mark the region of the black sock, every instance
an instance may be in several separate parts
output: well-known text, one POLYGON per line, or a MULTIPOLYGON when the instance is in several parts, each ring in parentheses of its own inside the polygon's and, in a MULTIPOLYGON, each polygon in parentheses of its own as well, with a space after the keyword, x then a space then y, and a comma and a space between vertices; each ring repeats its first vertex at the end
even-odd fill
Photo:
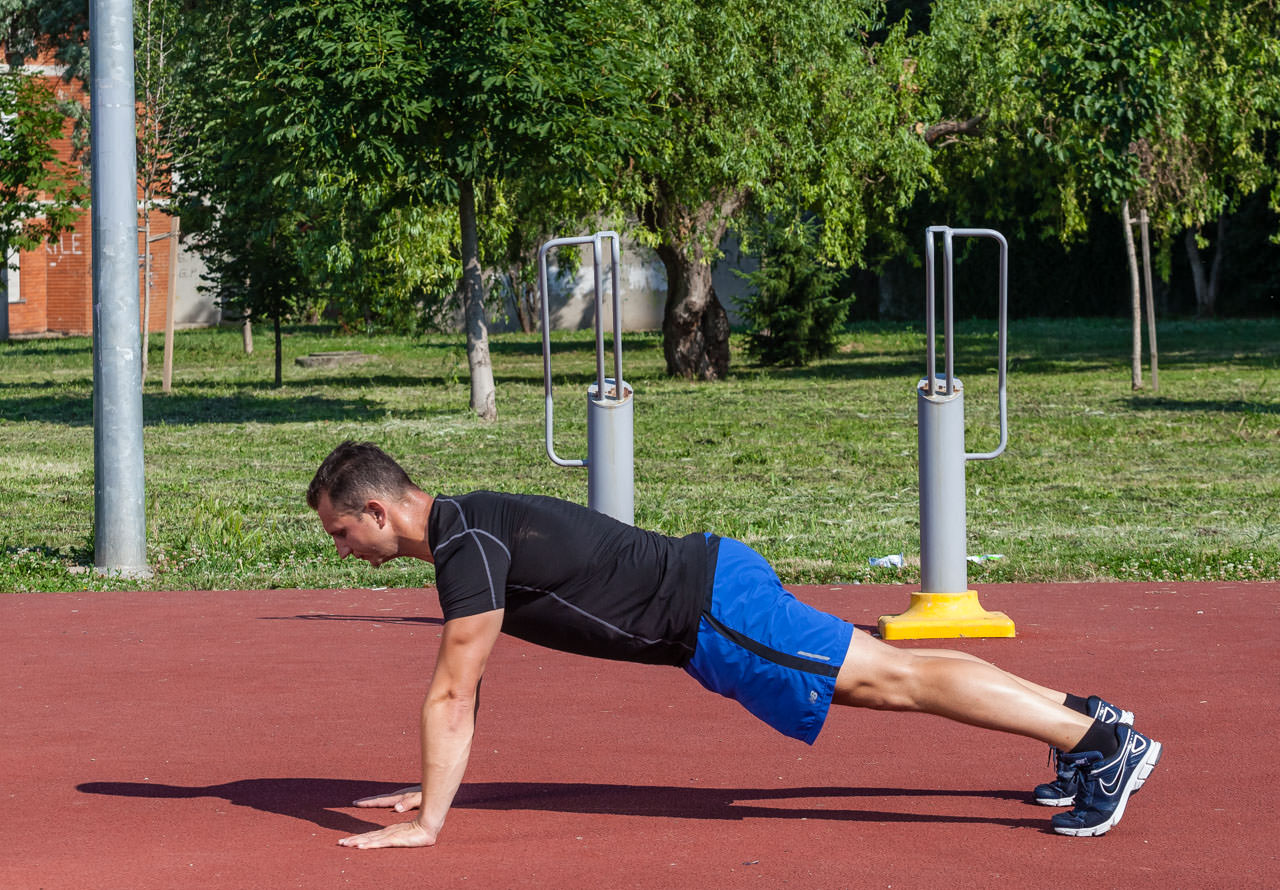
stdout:
POLYGON ((1068 754, 1078 754, 1090 751, 1098 751, 1105 761, 1115 755, 1119 749, 1119 741, 1116 734, 1116 727, 1112 724, 1105 724, 1095 719, 1089 729, 1077 745, 1068 754))
POLYGON ((1089 715, 1088 699, 1077 696, 1070 693, 1066 693, 1066 698, 1063 704, 1070 709, 1087 716, 1089 715))

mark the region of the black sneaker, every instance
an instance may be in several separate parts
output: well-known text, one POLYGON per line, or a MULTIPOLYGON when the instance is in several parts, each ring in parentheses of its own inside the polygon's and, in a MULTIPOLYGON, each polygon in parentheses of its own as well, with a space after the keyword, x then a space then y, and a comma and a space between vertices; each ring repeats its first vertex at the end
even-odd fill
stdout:
POLYGON ((1161 758, 1162 745, 1126 725, 1119 725, 1116 730, 1121 749, 1112 758, 1104 760, 1099 751, 1060 755, 1063 760, 1074 766, 1080 776, 1080 790, 1071 811, 1054 815, 1052 819, 1053 830, 1060 834, 1075 836, 1094 836, 1104 834, 1120 821, 1130 794, 1144 782, 1161 758))
MULTIPOLYGON (((1058 777, 1052 782, 1039 785, 1033 790, 1033 796, 1036 803, 1047 806, 1067 806, 1073 804, 1080 785, 1078 774, 1075 766, 1064 763, 1063 754, 1059 749, 1050 747, 1050 756, 1058 777)), ((1134 719, 1133 712, 1121 709, 1096 696, 1090 696, 1088 700, 1089 716, 1106 724, 1116 724, 1133 725, 1134 719)))

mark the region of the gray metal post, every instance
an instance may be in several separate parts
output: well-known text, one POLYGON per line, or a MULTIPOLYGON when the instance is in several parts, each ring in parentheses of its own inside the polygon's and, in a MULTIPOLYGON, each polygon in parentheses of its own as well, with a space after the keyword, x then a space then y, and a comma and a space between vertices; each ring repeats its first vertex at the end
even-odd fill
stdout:
POLYGON ((921 591, 931 593, 958 593, 967 590, 966 505, 963 390, 960 381, 953 381, 953 393, 936 392, 930 396, 926 380, 917 387, 919 465, 921 566, 921 591))
POLYGON ((919 463, 922 593, 961 593, 967 589, 965 461, 993 459, 1005 450, 1008 436, 1006 382, 1007 290, 1007 242, 1000 233, 989 229, 956 229, 939 225, 926 230, 926 297, 927 377, 917 386, 919 463), (971 455, 965 452, 963 385, 954 372, 954 322, 953 239, 957 237, 982 237, 995 239, 1000 245, 998 348, 999 352, 998 374, 1000 441, 995 451, 971 455), (934 325, 935 311, 935 239, 941 234, 944 248, 944 375, 937 374, 934 325))
POLYGON ((1007 242, 1001 234, 989 229, 957 229, 941 226, 926 229, 926 377, 917 384, 920 507, 921 589, 903 614, 880 616, 879 629, 884 639, 907 639, 957 637, 1011 637, 1016 632, 1012 621, 1004 613, 984 611, 978 602, 976 591, 968 590, 967 569, 965 462, 993 459, 1005 450, 1008 437, 1006 383, 1007 289, 1007 242), (1000 246, 1000 277, 998 334, 999 368, 998 376, 1000 440, 994 452, 966 454, 963 383, 954 375, 953 237, 980 237, 996 239, 1000 246), (935 337, 935 239, 941 234, 944 247, 944 373, 937 373, 935 337))
POLYGON ((100 573, 139 576, 149 575, 146 559, 138 269, 133 12, 131 0, 92 0, 90 9, 93 334, 95 484, 95 567, 100 573))
POLYGON ((539 251, 539 285, 543 332, 545 412, 545 443, 548 456, 557 465, 568 467, 586 467, 588 471, 588 507, 629 524, 634 522, 633 413, 633 390, 622 378, 619 238, 615 232, 607 231, 588 236, 554 239, 543 244, 539 251), (550 325, 549 292, 546 256, 556 246, 592 244, 595 306, 596 378, 587 391, 588 455, 586 459, 565 459, 557 456, 553 445, 554 407, 550 357, 550 325), (602 241, 611 239, 611 284, 613 311, 613 377, 605 377, 603 308, 602 241))

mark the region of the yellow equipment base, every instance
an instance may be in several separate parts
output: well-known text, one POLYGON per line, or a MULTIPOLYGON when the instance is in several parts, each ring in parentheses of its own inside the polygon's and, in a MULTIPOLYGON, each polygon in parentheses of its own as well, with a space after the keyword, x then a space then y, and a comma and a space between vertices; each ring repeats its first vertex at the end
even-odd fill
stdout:
POLYGON ((912 592, 910 608, 900 614, 880 617, 878 624, 880 635, 885 640, 955 638, 1015 637, 1014 622, 1004 612, 990 612, 982 609, 975 590, 956 594, 912 592))

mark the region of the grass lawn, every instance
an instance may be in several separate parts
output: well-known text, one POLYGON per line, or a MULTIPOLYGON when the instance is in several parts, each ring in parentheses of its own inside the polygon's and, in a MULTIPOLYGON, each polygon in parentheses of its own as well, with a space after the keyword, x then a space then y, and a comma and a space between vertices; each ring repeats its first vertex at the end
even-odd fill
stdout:
MULTIPOLYGON (((155 576, 147 581, 100 578, 93 570, 92 343, 84 338, 0 342, 0 591, 51 591, 118 588, 189 589, 421 585, 431 582, 430 566, 395 562, 379 570, 338 559, 302 496, 317 463, 342 438, 372 439, 383 445, 429 491, 456 493, 480 487, 553 494, 586 503, 586 471, 554 467, 544 454, 541 338, 503 334, 492 339, 500 419, 485 425, 469 415, 466 359, 460 335, 365 338, 310 327, 287 331, 284 387, 273 387, 271 338, 260 335, 253 355, 243 354, 238 329, 179 332, 172 395, 159 391, 160 339, 155 337, 144 399, 148 554, 155 576), (293 364, 297 355, 334 349, 359 349, 373 358, 356 368, 308 369, 293 364)), ((1028 320, 1010 324, 1009 450, 995 461, 967 465, 969 553, 1005 557, 970 567, 971 581, 1280 579, 1280 319, 1167 323, 1160 327, 1160 392, 1129 390, 1127 321, 1028 320)), ((666 379, 657 334, 626 334, 623 371, 636 390, 636 523, 674 534, 710 529, 749 542, 772 560, 787 583, 914 581, 919 550, 914 388, 924 365, 924 334, 909 325, 865 325, 848 332, 834 358, 803 369, 752 368, 738 351, 731 379, 713 385, 666 379), (905 569, 872 569, 867 558, 902 553, 905 569)), ((994 326, 961 324, 956 369, 966 388, 969 451, 989 451, 996 443, 994 326)), ((591 334, 555 335, 556 449, 562 457, 585 457, 585 389, 595 367, 591 334)))

